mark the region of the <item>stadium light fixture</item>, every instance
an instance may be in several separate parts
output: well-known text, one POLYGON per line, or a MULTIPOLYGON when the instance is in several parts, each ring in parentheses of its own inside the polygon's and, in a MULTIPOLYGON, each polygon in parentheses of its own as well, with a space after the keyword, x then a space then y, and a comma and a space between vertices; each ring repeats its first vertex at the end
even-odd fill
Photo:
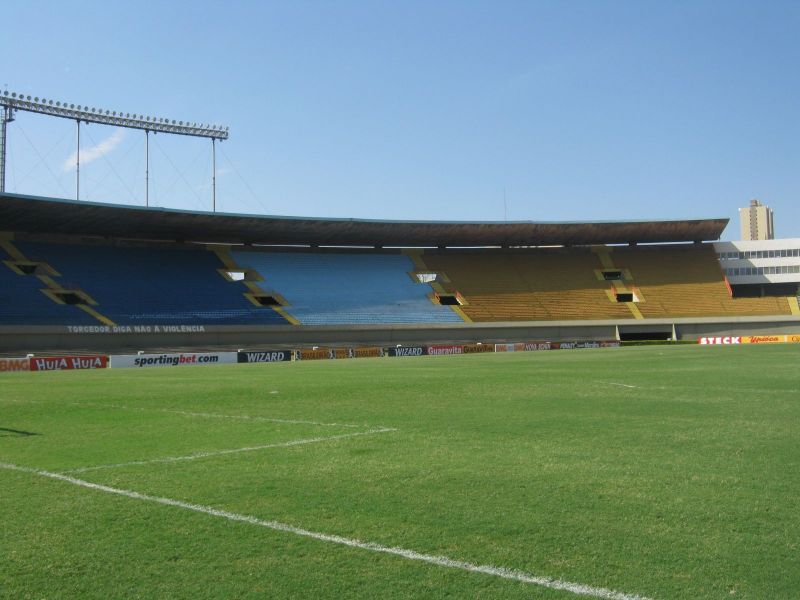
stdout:
POLYGON ((216 212, 216 140, 227 140, 229 136, 229 128, 218 125, 203 125, 170 119, 127 113, 57 101, 10 92, 6 90, 0 94, 0 180, 0 193, 5 192, 6 138, 7 124, 11 122, 15 111, 31 112, 73 120, 77 122, 78 129, 76 159, 76 199, 80 199, 80 123, 94 123, 126 128, 143 130, 146 134, 145 203, 149 207, 149 133, 166 133, 212 139, 212 210, 216 212))
POLYGON ((141 115, 112 111, 41 98, 4 91, 0 98, 0 105, 15 111, 20 110, 86 122, 151 131, 223 140, 229 138, 228 127, 190 124, 187 122, 161 118, 145 117, 141 115))

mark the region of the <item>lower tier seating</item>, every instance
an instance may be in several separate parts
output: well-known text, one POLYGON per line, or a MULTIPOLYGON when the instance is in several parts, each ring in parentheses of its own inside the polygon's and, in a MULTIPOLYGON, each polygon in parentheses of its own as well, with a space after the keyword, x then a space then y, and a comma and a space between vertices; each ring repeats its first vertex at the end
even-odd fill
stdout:
MULTIPOLYGON (((221 265, 217 257, 203 248, 107 246, 29 242, 15 242, 15 246, 28 258, 46 262, 61 274, 52 280, 65 288, 76 288, 89 295, 97 304, 93 309, 117 325, 161 324, 286 324, 286 320, 270 308, 254 306, 243 294, 247 291, 241 283, 226 281, 217 270, 221 265)), ((72 307, 60 307, 37 290, 46 287, 33 276, 16 275, 10 270, 17 288, 36 292, 26 295, 41 298, 60 309, 65 308, 62 324, 77 324, 85 322, 84 312, 72 307)), ((21 321, 30 323, 38 319, 37 309, 32 306, 20 317, 21 321)))
POLYGON ((786 298, 747 298, 733 299, 712 246, 691 244, 631 247, 607 247, 598 252, 588 248, 470 252, 464 251, 436 251, 423 255, 424 263, 433 271, 441 272, 449 278, 448 291, 458 291, 466 301, 463 311, 474 321, 508 321, 610 319, 638 317, 637 310, 643 318, 776 315, 791 314, 786 298), (614 285, 597 277, 599 272, 610 265, 631 277, 619 286, 635 292, 640 301, 633 304, 619 303, 608 296, 614 285), (599 254, 610 256, 610 263, 603 264, 599 254))
POLYGON ((231 325, 369 325, 461 323, 466 319, 477 322, 783 315, 792 314, 787 297, 732 298, 712 245, 693 244, 627 247, 457 250, 429 250, 413 258, 400 252, 311 250, 237 249, 212 252, 200 246, 166 245, 106 245, 17 241, 0 244, 0 260, 39 261, 55 270, 22 274, 0 262, 0 325, 89 325, 101 322, 121 325, 188 324, 231 325), (86 306, 59 304, 47 293, 73 289, 85 295, 86 306), (434 291, 448 293, 464 300, 463 306, 445 306, 430 301, 434 291), (271 296, 284 306, 259 306, 254 301, 259 296, 271 296), (219 271, 245 271, 246 281, 231 281, 219 271), (614 282, 603 279, 602 269, 622 272, 622 280, 614 282), (616 293, 633 292, 638 302, 617 302, 616 293), (435 281, 420 282, 413 273, 439 274, 435 281), (257 291, 252 302, 244 294, 257 291))

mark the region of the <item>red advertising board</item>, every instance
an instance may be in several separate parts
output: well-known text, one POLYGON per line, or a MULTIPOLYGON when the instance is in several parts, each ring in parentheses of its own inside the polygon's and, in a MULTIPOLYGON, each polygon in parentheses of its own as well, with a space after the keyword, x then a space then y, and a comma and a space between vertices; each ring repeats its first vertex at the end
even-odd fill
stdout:
POLYGON ((99 355, 84 355, 80 356, 30 357, 30 371, 36 371, 91 369, 107 368, 108 364, 108 357, 99 355))

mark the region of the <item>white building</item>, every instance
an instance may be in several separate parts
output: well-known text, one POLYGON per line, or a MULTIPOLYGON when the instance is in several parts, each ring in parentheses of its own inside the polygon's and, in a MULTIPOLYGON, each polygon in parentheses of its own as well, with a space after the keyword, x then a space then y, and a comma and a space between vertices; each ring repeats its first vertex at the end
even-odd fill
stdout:
POLYGON ((800 283, 800 238, 752 241, 748 240, 713 243, 723 270, 731 286, 754 286, 754 290, 760 287, 761 295, 789 295, 796 294, 800 283), (792 285, 795 292, 783 293, 778 292, 792 289, 792 285))

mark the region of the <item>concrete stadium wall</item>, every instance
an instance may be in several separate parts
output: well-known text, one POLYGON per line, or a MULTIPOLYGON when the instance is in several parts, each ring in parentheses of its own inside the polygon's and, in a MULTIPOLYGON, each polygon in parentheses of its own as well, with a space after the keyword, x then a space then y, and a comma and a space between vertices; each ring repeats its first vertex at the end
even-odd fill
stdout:
POLYGON ((169 333, 158 332, 144 333, 70 333, 66 327, 0 327, 0 353, 7 355, 61 351, 90 351, 106 353, 171 349, 246 349, 347 345, 384 345, 455 342, 460 343, 478 342, 552 341, 620 339, 618 334, 674 331, 678 340, 692 340, 704 336, 783 334, 800 334, 800 317, 786 317, 778 318, 750 317, 664 320, 576 321, 513 323, 488 323, 421 327, 411 326, 379 327, 358 326, 344 327, 247 327, 207 326, 202 331, 169 333))

